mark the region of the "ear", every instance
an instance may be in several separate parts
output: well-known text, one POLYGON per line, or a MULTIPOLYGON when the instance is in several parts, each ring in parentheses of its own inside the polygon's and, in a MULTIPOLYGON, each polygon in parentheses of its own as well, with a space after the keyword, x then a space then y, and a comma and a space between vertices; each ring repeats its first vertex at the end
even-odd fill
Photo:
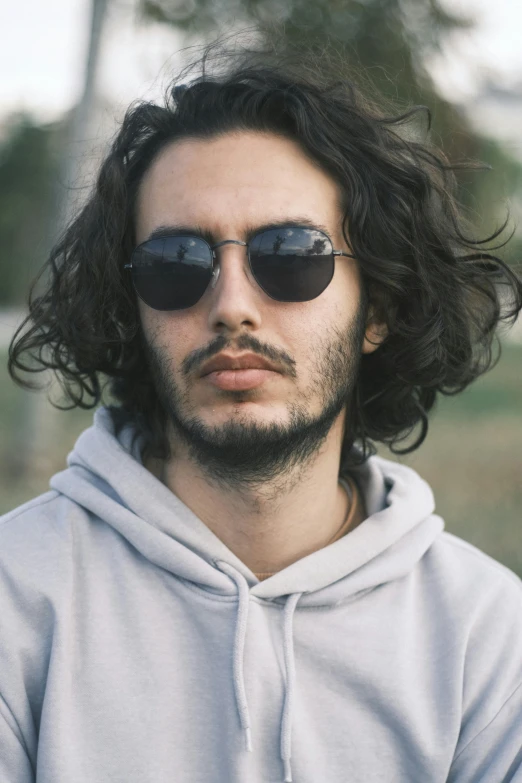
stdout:
POLYGON ((362 354, 369 354, 374 352, 384 341, 388 335, 389 332, 387 324, 376 319, 374 309, 370 307, 362 350, 362 354))

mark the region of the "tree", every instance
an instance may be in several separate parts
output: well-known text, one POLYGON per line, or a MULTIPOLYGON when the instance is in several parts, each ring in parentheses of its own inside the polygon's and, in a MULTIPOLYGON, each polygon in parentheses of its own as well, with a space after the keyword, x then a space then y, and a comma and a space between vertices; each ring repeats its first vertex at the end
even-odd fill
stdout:
MULTIPOLYGON (((503 221, 506 211, 505 200, 522 189, 522 166, 506 152, 497 141, 483 138, 472 129, 463 111, 438 95, 424 64, 428 55, 440 49, 448 33, 458 29, 470 28, 474 21, 449 11, 437 0, 140 0, 143 16, 183 29, 188 38, 213 37, 229 30, 253 25, 262 39, 284 41, 297 46, 303 43, 324 47, 327 42, 343 54, 352 78, 386 102, 391 101, 400 108, 414 103, 429 106, 432 119, 431 134, 434 142, 441 147, 452 162, 477 161, 496 167, 493 171, 464 172, 458 175, 461 202, 480 229, 489 233, 503 221)), ((511 254, 520 247, 512 244, 511 254)))
POLYGON ((0 276, 2 283, 0 289, 0 305, 21 304, 25 298, 31 279, 44 260, 49 248, 49 226, 53 217, 53 188, 58 172, 58 158, 54 150, 60 131, 57 125, 38 125, 28 116, 23 114, 11 117, 7 122, 6 137, 0 151, 0 276))

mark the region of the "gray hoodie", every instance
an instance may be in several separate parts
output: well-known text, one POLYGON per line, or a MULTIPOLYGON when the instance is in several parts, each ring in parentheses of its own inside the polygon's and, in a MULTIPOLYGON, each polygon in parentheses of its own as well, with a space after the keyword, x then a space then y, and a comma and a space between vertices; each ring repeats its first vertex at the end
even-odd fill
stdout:
POLYGON ((342 538, 261 582, 180 500, 144 468, 129 426, 116 437, 109 412, 101 408, 68 457, 68 468, 51 479, 51 490, 0 519, 0 783, 419 783, 522 783, 522 583, 513 573, 472 546, 444 531, 429 486, 411 469, 374 456, 353 473, 364 495, 368 518, 342 538))

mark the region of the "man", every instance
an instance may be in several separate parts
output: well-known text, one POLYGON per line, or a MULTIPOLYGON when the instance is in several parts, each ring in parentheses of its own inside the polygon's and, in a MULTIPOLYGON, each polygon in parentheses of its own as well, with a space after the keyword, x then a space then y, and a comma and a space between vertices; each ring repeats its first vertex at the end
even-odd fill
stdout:
POLYGON ((500 317, 515 316, 522 306, 522 284, 509 268, 462 232, 443 156, 401 134, 402 121, 378 116, 352 87, 303 55, 302 63, 246 55, 218 77, 204 75, 174 89, 165 106, 142 103, 129 111, 101 169, 95 192, 51 255, 48 288, 32 300, 30 319, 12 346, 10 369, 18 378, 28 356, 57 371, 75 405, 98 404, 107 378, 113 403, 99 409, 47 493, 5 516, 0 524, 0 779, 12 783, 123 783, 411 781, 417 783, 522 781, 522 585, 514 573, 445 531, 428 485, 410 468, 372 455, 372 440, 396 445, 421 425, 411 449, 422 443, 437 392, 462 389, 487 367, 489 347, 500 317), (498 287, 502 281, 512 295, 510 314, 500 310, 498 287))

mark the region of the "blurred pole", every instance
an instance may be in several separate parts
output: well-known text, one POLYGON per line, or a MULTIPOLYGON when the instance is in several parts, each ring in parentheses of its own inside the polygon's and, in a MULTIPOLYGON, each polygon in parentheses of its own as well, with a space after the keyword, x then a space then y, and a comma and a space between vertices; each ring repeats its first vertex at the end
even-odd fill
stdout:
MULTIPOLYGON (((70 196, 79 187, 85 157, 88 150, 96 99, 96 79, 102 45, 103 31, 110 0, 91 0, 90 31, 82 94, 67 124, 66 139, 61 161, 61 175, 56 186, 55 205, 55 219, 49 244, 51 247, 74 214, 78 206, 79 199, 70 196)), ((25 446, 25 453, 21 459, 28 473, 41 475, 48 472, 52 464, 49 453, 53 445, 60 441, 59 437, 61 421, 58 411, 48 402, 48 394, 57 388, 50 372, 41 373, 50 385, 47 393, 43 391, 28 395, 28 410, 25 418, 26 432, 22 442, 25 446)))
POLYGON ((61 189, 58 212, 58 227, 60 231, 71 217, 75 208, 74 200, 70 198, 68 191, 78 185, 82 168, 83 158, 89 147, 90 132, 95 111, 96 95, 96 79, 101 49, 104 25, 106 18, 109 0, 91 0, 91 21, 89 41, 82 94, 78 103, 72 115, 68 136, 67 154, 63 157, 63 170, 62 181, 65 187, 61 189))

